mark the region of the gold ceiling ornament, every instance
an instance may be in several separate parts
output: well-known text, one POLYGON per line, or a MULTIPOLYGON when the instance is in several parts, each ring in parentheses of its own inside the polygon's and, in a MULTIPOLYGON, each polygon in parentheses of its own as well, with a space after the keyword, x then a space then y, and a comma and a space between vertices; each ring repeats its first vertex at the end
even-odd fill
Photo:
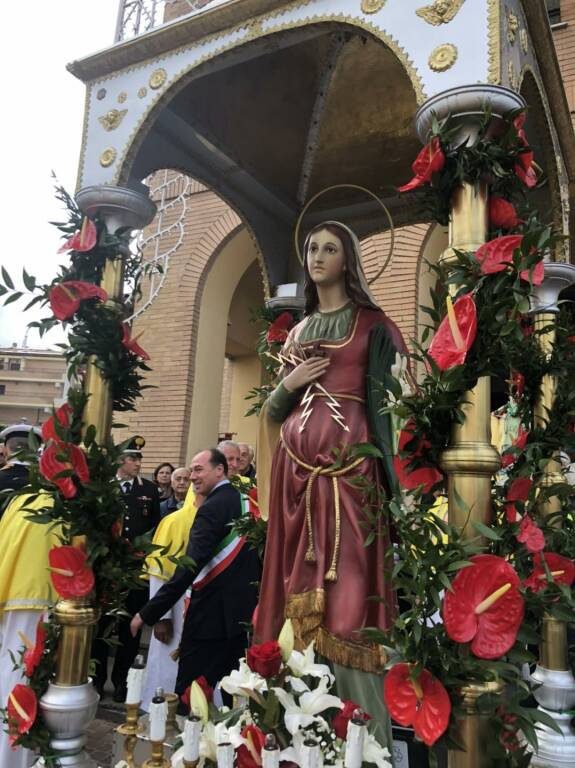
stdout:
POLYGON ((139 98, 145 98, 148 92, 146 87, 142 87, 138 90, 137 94, 139 98))
POLYGON ((105 114, 97 118, 106 131, 114 131, 120 124, 127 113, 127 109, 120 110, 116 109, 111 109, 105 114))
POLYGON ((376 13, 382 9, 386 5, 386 0, 362 0, 361 5, 361 11, 365 14, 372 14, 376 13))
POLYGON ((456 46, 450 43, 445 43, 435 48, 431 53, 429 57, 428 62, 430 69, 436 72, 443 72, 451 68, 456 61, 458 56, 458 50, 456 46))
POLYGON ((524 54, 527 54, 529 49, 529 43, 527 31, 524 27, 520 31, 519 36, 521 49, 524 54))
POLYGON ((509 85, 513 90, 517 90, 517 79, 514 65, 513 61, 508 61, 508 75, 509 85))
POLYGON ((519 21, 517 16, 512 9, 507 9, 507 37, 510 44, 513 45, 515 42, 519 25, 519 21))
POLYGON ((119 93, 117 97, 117 102, 121 104, 122 103, 124 103, 127 99, 127 93, 124 91, 123 91, 119 93))
POLYGON ((100 165, 103 167, 108 167, 112 165, 116 159, 117 153, 116 149, 112 147, 109 147, 103 151, 100 157, 100 165))
POLYGON ((455 16, 465 1, 466 0, 436 0, 431 5, 425 6, 416 10, 416 14, 422 18, 428 23, 434 26, 449 23, 455 16))
POLYGON ((296 252, 299 261, 302 266, 304 265, 304 258, 302 254, 299 242, 299 237, 303 218, 312 204, 320 197, 328 192, 338 189, 353 189, 365 193, 378 203, 385 214, 389 225, 390 241, 389 252, 383 265, 374 277, 367 281, 369 285, 373 284, 381 275, 387 267, 393 253, 395 237, 395 230, 392 218, 388 208, 378 196, 370 190, 362 186, 347 183, 328 186, 321 190, 309 199, 302 210, 297 220, 294 235, 294 240, 296 252))
POLYGON ((149 84, 150 88, 156 90, 163 86, 167 79, 167 73, 164 68, 160 68, 153 71, 149 79, 149 84))

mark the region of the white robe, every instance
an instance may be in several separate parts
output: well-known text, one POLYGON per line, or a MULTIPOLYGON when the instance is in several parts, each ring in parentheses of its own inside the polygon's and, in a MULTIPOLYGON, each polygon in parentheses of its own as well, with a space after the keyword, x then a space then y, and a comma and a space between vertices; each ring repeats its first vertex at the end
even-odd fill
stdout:
MULTIPOLYGON (((172 619, 174 632, 171 642, 166 644, 160 642, 152 635, 149 648, 142 697, 141 710, 149 712, 150 703, 158 687, 163 688, 165 692, 174 692, 178 668, 178 662, 173 660, 169 655, 179 647, 184 620, 185 606, 185 597, 184 595, 162 619, 172 619)), ((151 599, 165 582, 156 576, 150 575, 149 580, 149 595, 151 599)))
MULTIPOLYGON (((23 645, 18 633, 21 632, 33 642, 35 642, 37 624, 44 611, 37 610, 17 610, 0 613, 0 706, 6 707, 9 695, 15 685, 20 683, 27 684, 27 680, 23 675, 23 670, 19 669, 13 670, 14 664, 10 655, 10 650, 14 654, 15 660, 19 659, 19 652, 23 645)), ((18 747, 14 750, 11 748, 8 735, 2 726, 0 736, 0 768, 30 768, 38 758, 32 751, 18 747)))

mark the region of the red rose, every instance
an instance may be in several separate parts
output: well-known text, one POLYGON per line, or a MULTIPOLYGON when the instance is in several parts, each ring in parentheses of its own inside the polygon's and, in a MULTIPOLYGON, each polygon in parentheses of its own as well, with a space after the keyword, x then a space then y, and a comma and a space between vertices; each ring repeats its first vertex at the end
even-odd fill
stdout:
POLYGON ((57 434, 57 424, 61 426, 60 432, 61 432, 69 428, 73 411, 71 407, 68 403, 65 403, 55 411, 54 415, 49 418, 42 426, 42 434, 43 440, 47 443, 50 439, 59 442, 63 439, 57 434))
POLYGON ((524 515, 520 523, 520 530, 516 537, 518 541, 524 544, 529 552, 534 553, 542 551, 545 546, 545 538, 543 533, 537 525, 528 515, 524 515))
POLYGON ((371 716, 361 710, 361 707, 353 701, 347 700, 343 700, 343 706, 335 716, 332 721, 332 727, 338 738, 345 740, 347 736, 348 725, 357 710, 361 711, 361 718, 366 722, 371 720, 371 716))
POLYGON ((91 592, 94 586, 94 574, 92 570, 87 564, 87 554, 78 547, 66 546, 53 547, 49 552, 49 560, 52 582, 55 589, 62 598, 66 599, 85 596, 91 592))
POLYGON ((491 197, 489 201, 489 220, 492 227, 496 229, 515 229, 521 222, 517 215, 514 205, 500 197, 491 197))
POLYGON ((81 301, 96 298, 106 302, 108 294, 98 286, 84 281, 66 281, 57 284, 52 287, 49 292, 49 300, 52 311, 54 315, 58 320, 63 321, 67 320, 78 311, 81 301))
POLYGON ((402 726, 412 726, 417 737, 430 747, 447 729, 451 711, 451 703, 446 690, 440 681, 427 670, 422 668, 417 678, 413 677, 411 665, 404 663, 397 663, 384 677, 384 700, 391 717, 402 726))
POLYGON ((262 762, 261 753, 265 743, 265 735, 256 725, 247 725, 241 732, 241 736, 244 741, 239 747, 236 752, 237 762, 237 768, 261 768, 262 762))
POLYGON ((443 152, 438 138, 434 137, 420 152, 412 165, 412 169, 415 175, 411 181, 399 188, 399 192, 411 190, 431 181, 433 173, 441 171, 445 164, 445 156, 443 152))
POLYGON ((268 329, 266 336, 266 340, 268 344, 275 343, 284 343, 288 337, 288 333, 294 322, 292 314, 286 311, 279 315, 271 324, 268 329))
POLYGON ((150 360, 150 357, 144 349, 139 345, 138 340, 142 334, 133 339, 130 336, 130 328, 128 324, 124 323, 122 324, 123 334, 122 343, 125 348, 143 360, 146 361, 150 360))
POLYGON ((457 365, 462 365, 465 361, 467 353, 475 340, 477 332, 477 315, 475 302, 470 294, 465 294, 456 300, 453 306, 453 316, 450 315, 449 306, 447 314, 440 324, 427 351, 441 370, 447 370, 457 365))
POLYGON ((423 484, 423 492, 427 493, 444 477, 438 468, 431 466, 418 466, 411 468, 413 460, 423 457, 430 445, 425 435, 417 436, 414 432, 414 423, 411 419, 401 431, 399 439, 398 450, 399 455, 393 456, 393 464, 396 475, 401 486, 406 489, 414 489, 423 484), (407 456, 400 457, 407 450, 411 450, 407 456), (407 448, 411 443, 412 449, 407 448))
POLYGON ((58 251, 58 253, 73 250, 79 252, 87 252, 93 249, 97 241, 97 229, 95 223, 87 217, 84 217, 82 224, 81 229, 75 233, 72 237, 63 244, 58 251))
POLYGON ((267 641, 259 645, 252 645, 247 651, 246 660, 250 669, 266 679, 277 675, 280 669, 282 662, 281 650, 277 641, 267 641))
POLYGON ((10 692, 6 706, 11 746, 17 741, 20 735, 26 734, 30 729, 36 720, 38 704, 36 694, 32 688, 23 684, 17 684, 10 692))

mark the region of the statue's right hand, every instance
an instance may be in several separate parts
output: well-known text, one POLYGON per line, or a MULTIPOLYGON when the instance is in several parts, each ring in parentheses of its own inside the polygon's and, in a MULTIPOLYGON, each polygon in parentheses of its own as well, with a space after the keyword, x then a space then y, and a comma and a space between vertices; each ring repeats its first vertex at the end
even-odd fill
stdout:
POLYGON ((329 357, 320 357, 316 356, 308 359, 297 365, 283 380, 283 385, 287 391, 294 392, 314 382, 320 378, 330 365, 330 361, 329 357))

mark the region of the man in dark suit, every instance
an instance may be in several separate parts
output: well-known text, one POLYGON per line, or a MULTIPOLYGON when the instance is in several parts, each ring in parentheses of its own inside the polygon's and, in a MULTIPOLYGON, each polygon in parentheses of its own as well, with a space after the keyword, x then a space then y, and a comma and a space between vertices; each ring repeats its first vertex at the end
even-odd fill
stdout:
MULTIPOLYGON (((117 479, 121 488, 126 509, 123 521, 122 536, 130 541, 147 533, 152 535, 160 520, 160 503, 158 490, 155 484, 140 477, 142 458, 142 450, 145 444, 144 437, 137 436, 132 439, 123 453, 117 472, 117 479)), ((127 678, 128 672, 138 652, 140 640, 140 634, 134 637, 130 631, 130 620, 126 618, 118 621, 117 627, 119 644, 116 649, 114 664, 111 676, 114 687, 114 701, 121 702, 125 701, 127 690, 127 678)), ((93 683, 102 697, 107 678, 107 664, 109 645, 103 638, 112 621, 111 617, 103 616, 98 626, 97 634, 92 646, 92 656, 97 662, 93 683)), ((125 606, 129 614, 134 615, 146 602, 148 594, 147 582, 141 588, 132 590, 128 594, 125 606)))
MULTIPOLYGON (((4 448, 6 456, 6 462, 0 469, 0 491, 13 490, 18 490, 22 488, 28 483, 29 471, 27 462, 21 461, 18 457, 19 451, 30 451, 29 436, 32 431, 39 446, 42 441, 42 436, 40 428, 25 424, 17 424, 6 427, 0 434, 0 441, 5 443, 4 448)), ((0 518, 2 513, 0 509, 0 518)))
POLYGON ((154 626, 191 585, 192 594, 182 633, 176 691, 180 696, 192 681, 203 674, 211 686, 236 667, 246 648, 247 636, 245 624, 249 623, 257 602, 256 582, 259 578, 259 565, 256 553, 230 530, 230 524, 242 515, 241 497, 228 480, 226 458, 218 449, 209 449, 201 452, 194 457, 190 468, 195 493, 207 498, 198 510, 190 534, 186 555, 195 562, 192 569, 178 567, 174 575, 134 617, 131 624, 132 632, 136 636, 144 623, 154 626))

